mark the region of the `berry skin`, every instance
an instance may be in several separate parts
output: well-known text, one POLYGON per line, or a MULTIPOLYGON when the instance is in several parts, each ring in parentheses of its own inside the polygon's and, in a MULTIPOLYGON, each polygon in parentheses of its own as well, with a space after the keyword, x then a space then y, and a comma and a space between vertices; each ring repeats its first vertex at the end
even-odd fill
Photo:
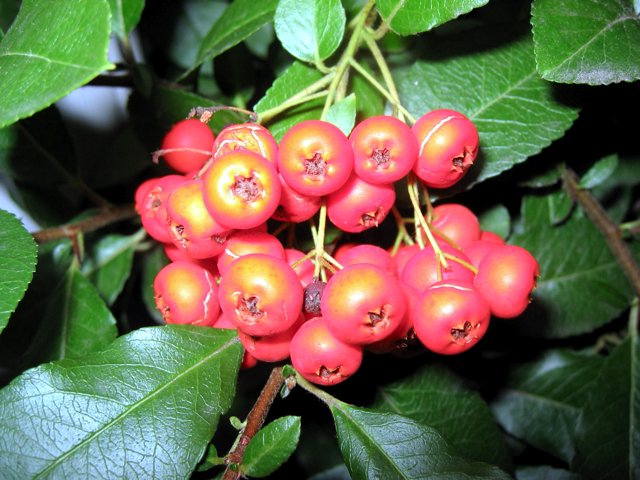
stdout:
POLYGON ((429 187, 436 188, 446 188, 451 186, 461 179, 473 163, 477 154, 478 146, 478 135, 473 123, 462 114, 452 110, 440 109, 431 111, 419 118, 412 128, 419 145, 418 159, 413 168, 414 173, 429 187))
POLYGON ((254 336, 265 336, 285 331, 293 325, 302 311, 303 289, 295 271, 283 260, 272 256, 259 253, 253 253, 242 256, 230 264, 226 272, 222 275, 219 286, 219 297, 221 309, 241 331, 254 336))
POLYGON ((365 181, 372 183, 393 183, 407 175, 411 170, 417 158, 418 152, 418 144, 414 134, 408 126, 394 117, 382 115, 367 118, 355 126, 349 137, 354 151, 354 169, 356 174, 365 181))
POLYGON ((344 342, 360 345, 365 345, 379 341, 390 335, 401 323, 407 308, 407 301, 400 282, 389 272, 375 265, 362 263, 348 266, 336 272, 329 280, 322 294, 321 309, 323 319, 334 336, 344 342))
POLYGON ((322 197, 305 195, 298 192, 288 185, 284 180, 281 175, 279 175, 281 186, 281 195, 279 204, 272 218, 279 221, 294 223, 299 223, 308 220, 318 212, 321 206, 322 197))
POLYGON ((207 125, 196 119, 187 119, 174 124, 162 140, 161 145, 161 150, 168 150, 162 155, 167 165, 177 172, 186 174, 190 172, 199 170, 211 156, 212 149, 214 141, 214 135, 207 125))
POLYGON ((504 245, 489 251, 481 260, 478 265, 478 272, 474 281, 475 286, 485 297, 489 303, 493 315, 500 318, 514 318, 523 313, 530 301, 530 295, 536 285, 536 281, 539 271, 537 263, 533 256, 524 248, 513 245, 504 245))
POLYGON ((474 287, 471 282, 455 281, 440 281, 423 292, 416 302, 411 313, 414 331, 417 337, 424 346, 435 353, 449 355, 464 352, 476 344, 484 335, 488 328, 491 314, 488 302, 474 287))
POLYGON ((480 240, 495 243, 499 245, 504 245, 505 241, 502 237, 495 233, 490 231, 481 230, 480 235, 480 240))
POLYGON ((285 248, 285 257, 287 262, 295 271, 299 278, 303 287, 305 287, 313 281, 314 266, 310 259, 300 260, 306 256, 302 251, 290 248, 285 248))
POLYGON ((155 303, 166 324, 190 324, 204 326, 212 326, 218 318, 220 310, 218 302, 218 288, 212 275, 205 269, 193 263, 180 261, 170 263, 161 269, 156 276, 153 284, 155 303))
POLYGON ((254 229, 248 230, 238 230, 229 235, 223 252, 218 255, 217 264, 218 269, 221 274, 225 273, 232 262, 244 255, 251 253, 262 253, 273 256, 278 258, 285 259, 284 249, 281 243, 275 236, 263 231, 254 229))
POLYGON ((238 330, 238 337, 246 352, 258 361, 271 362, 276 362, 284 360, 289 357, 290 347, 291 340, 299 328, 305 321, 304 316, 301 314, 293 326, 286 330, 286 331, 267 336, 252 336, 238 330))
POLYGON ((135 209, 139 216, 143 227, 152 238, 162 243, 169 243, 173 240, 168 225, 169 222, 166 207, 167 198, 174 189, 185 181, 185 177, 178 175, 168 175, 163 177, 149 179, 141 184, 136 190, 135 195, 135 209))
POLYGON ((242 150, 250 151, 259 155, 265 158, 275 165, 277 164, 277 154, 278 148, 275 140, 267 128, 257 124, 246 123, 229 125, 220 131, 213 144, 213 157, 217 158, 227 153, 242 150))
MULTIPOLYGON (((432 285, 442 280, 462 280, 473 282, 474 276, 474 272, 457 261, 447 258, 447 268, 442 267, 437 260, 434 250, 431 246, 426 246, 407 261, 400 278, 403 283, 413 287, 421 293, 432 285), (440 270, 440 278, 438 275, 438 270, 440 270)), ((470 263, 468 257, 461 251, 447 244, 439 243, 439 247, 443 253, 448 254, 464 262, 470 263)))
POLYGON ((344 244, 336 249, 333 256, 336 261, 344 267, 351 265, 362 263, 367 263, 377 265, 395 276, 395 268, 391 256, 388 251, 378 246, 370 244, 344 244))
POLYGON ((477 216, 469 209, 461 204, 451 203, 437 205, 433 210, 432 216, 430 224, 435 230, 434 234, 442 236, 445 239, 451 241, 458 247, 463 249, 471 243, 480 238, 480 228, 477 216))
POLYGON ((407 263, 410 259, 414 255, 420 251, 420 247, 416 244, 411 245, 401 245, 396 251, 392 258, 395 273, 398 278, 401 278, 404 269, 407 263))
POLYGON ((278 157, 278 168, 285 182, 296 191, 305 195, 314 196, 322 196, 327 195, 339 189, 348 179, 353 169, 353 151, 350 143, 346 136, 335 125, 319 120, 305 120, 293 126, 285 133, 280 142, 278 157))
POLYGON ((280 200, 281 187, 275 167, 263 157, 248 151, 234 151, 217 158, 203 175, 203 194, 205 205, 212 216, 221 223, 235 229, 247 229, 256 227, 267 221, 274 213, 280 200))
POLYGON ((300 327, 292 339, 290 346, 290 357, 293 366, 302 377, 315 384, 329 386, 340 383, 353 375, 360 367, 363 355, 362 348, 358 346, 347 344, 337 339, 329 330, 321 317, 317 317, 309 320, 300 327))

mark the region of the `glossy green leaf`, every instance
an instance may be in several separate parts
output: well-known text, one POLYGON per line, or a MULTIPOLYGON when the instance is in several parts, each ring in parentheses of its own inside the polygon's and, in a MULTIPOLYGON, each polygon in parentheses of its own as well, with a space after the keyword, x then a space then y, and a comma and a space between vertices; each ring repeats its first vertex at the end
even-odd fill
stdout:
POLYGON ((576 210, 566 222, 556 226, 550 224, 551 212, 547 196, 530 196, 524 198, 522 210, 524 224, 523 229, 512 236, 510 242, 523 247, 530 251, 538 262, 540 273, 536 288, 533 293, 533 300, 517 323, 527 334, 552 338, 566 337, 590 332, 612 320, 628 307, 633 295, 626 279, 617 264, 602 236, 592 223, 576 210))
POLYGON ((602 357, 577 354, 567 351, 557 351, 553 350, 544 354, 541 359, 513 371, 512 377, 499 395, 492 403, 492 409, 497 420, 507 432, 534 447, 557 457, 567 463, 574 457, 575 449, 573 435, 590 386, 598 373, 602 363, 602 357))
POLYGON ((355 94, 350 94, 349 96, 335 103, 330 107, 324 120, 336 126, 347 136, 349 135, 354 126, 356 117, 356 99, 355 94))
POLYGON ((479 461, 499 466, 506 470, 511 469, 511 461, 501 433, 495 422, 487 405, 477 392, 464 385, 463 381, 444 368, 436 366, 426 366, 410 377, 394 383, 380 387, 379 392, 373 406, 376 410, 399 414, 436 430, 453 449, 468 460, 479 461))
POLYGON ((187 478, 203 454, 216 428, 220 415, 228 409, 234 396, 236 379, 242 350, 234 332, 190 326, 166 326, 140 329, 115 341, 105 350, 80 359, 55 362, 27 371, 0 392, 0 469, 5 479, 46 478, 129 478, 134 477, 187 478))
POLYGON ((33 277, 37 260, 37 248, 35 243, 20 221, 12 214, 0 209, 0 223, 2 227, 0 231, 0 270, 2 274, 0 280, 0 333, 5 329, 11 315, 24 295, 33 277))
MULTIPOLYGON (((401 76, 398 85, 403 103, 416 118, 435 108, 450 108, 460 111, 472 120, 478 131, 480 142, 480 153, 474 165, 460 183, 462 187, 471 185, 496 176, 537 153, 564 134, 578 115, 576 109, 559 103, 550 84, 539 78, 536 71, 531 38, 525 36, 517 40, 503 43, 495 47, 455 56, 435 62, 418 61, 401 76)), ((472 36, 466 34, 460 42, 467 46, 472 36)))
POLYGON ((497 205, 481 213, 478 217, 481 229, 495 233, 504 239, 508 238, 511 230, 511 218, 508 209, 503 205, 497 205))
POLYGON ((346 15, 340 0, 279 0, 274 19, 274 24, 276 36, 288 52, 299 60, 310 62, 317 62, 325 60, 334 53, 340 44, 344 34, 346 19, 346 15))
POLYGON ((574 203, 564 190, 559 190, 549 194, 547 198, 550 216, 549 219, 550 224, 554 225, 559 224, 566 220, 570 214, 574 206, 574 203))
POLYGON ((110 30, 110 11, 106 0, 72 0, 52 3, 46 0, 26 0, 22 3, 18 16, 0 44, 0 88, 2 95, 0 102, 0 126, 5 126, 45 108, 74 89, 83 85, 103 71, 113 67, 107 60, 107 48, 110 30))
POLYGON ((285 416, 277 419, 260 429, 247 445, 241 467, 243 474, 247 476, 260 478, 265 477, 276 471, 291 455, 297 447, 300 435, 301 425, 300 417, 294 416, 285 416))
POLYGON ((227 7, 208 32, 200 45, 195 65, 190 69, 192 70, 208 59, 214 58, 247 38, 272 19, 276 8, 277 0, 262 0, 258 2, 251 0, 236 0, 227 7))
MULTIPOLYGON (((585 478, 595 478, 603 480, 611 480, 623 478, 640 478, 640 342, 636 331, 612 352, 605 362, 599 374, 591 385, 585 399, 584 408, 576 429, 576 438, 577 454, 572 465, 572 470, 578 471, 585 478)), ((634 309, 633 328, 637 329, 638 325, 637 309, 634 309)))
POLYGON ((516 480, 581 480, 580 475, 563 469, 546 466, 530 466, 528 467, 523 467, 518 469, 516 473, 516 480))
MULTIPOLYGON (((356 103, 357 119, 362 119, 383 114, 386 100, 364 77, 357 72, 353 70, 351 80, 351 88, 356 97, 356 103)), ((362 66, 366 69, 369 70, 366 66, 362 66)), ((373 75, 371 71, 368 72, 373 75)))
POLYGON ((640 56, 640 18, 629 0, 572 0, 559 2, 554 0, 534 0, 532 8, 532 21, 536 58, 540 74, 547 80, 565 83, 607 84, 624 81, 633 81, 640 78, 640 65, 637 60, 640 56))
POLYGON ((596 187, 608 179, 614 172, 618 166, 618 155, 610 155, 603 158, 596 162, 580 179, 579 184, 580 188, 589 189, 596 187))
POLYGON ((376 6, 384 20, 392 30, 402 35, 410 35, 430 30, 435 27, 458 17, 488 3, 488 0, 451 0, 444 2, 436 0, 376 0, 376 6))
POLYGON ((145 5, 145 0, 108 0, 111 12, 111 27, 113 32, 122 40, 127 40, 128 36, 139 21, 145 5))
POLYGON ((508 475, 496 467, 478 462, 470 462, 454 453, 442 436, 434 429, 403 416, 391 413, 377 412, 335 401, 330 406, 335 422, 339 445, 349 472, 354 480, 435 478, 450 479, 460 478, 479 479, 509 479, 508 475))
POLYGON ((107 304, 112 305, 120 293, 131 273, 135 248, 142 238, 144 230, 129 236, 114 234, 103 237, 89 248, 82 265, 82 272, 95 286, 107 304))

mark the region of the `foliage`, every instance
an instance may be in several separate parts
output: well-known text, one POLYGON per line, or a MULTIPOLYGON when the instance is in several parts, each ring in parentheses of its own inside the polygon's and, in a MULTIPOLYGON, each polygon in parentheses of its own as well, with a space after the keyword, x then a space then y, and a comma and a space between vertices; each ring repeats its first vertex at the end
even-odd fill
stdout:
MULTIPOLYGON (((62 2, 0 1, 0 176, 15 202, 43 228, 31 236, 13 215, 0 209, 0 470, 2 478, 211 478, 225 469, 225 459, 234 459, 227 472, 259 478, 574 478, 597 479, 640 478, 640 358, 638 296, 640 292, 638 180, 640 176, 637 124, 626 115, 640 102, 640 9, 634 0, 453 0, 445 2, 421 0, 216 0, 69 0, 62 2), (462 183, 433 197, 453 197, 479 214, 482 226, 533 252, 541 272, 531 305, 519 319, 493 320, 489 334, 472 350, 458 356, 366 354, 360 372, 342 385, 323 390, 307 383, 286 364, 276 382, 283 395, 264 406, 260 392, 270 369, 267 364, 241 371, 242 348, 232 330, 163 325, 152 303, 151 280, 166 261, 160 249, 146 236, 130 206, 137 184, 169 171, 150 159, 167 127, 194 108, 224 105, 250 110, 279 140, 287 128, 305 118, 324 118, 348 133, 359 119, 389 112, 409 121, 434 108, 453 108, 466 114, 477 127, 481 145, 478 161, 462 183), (96 129, 68 117, 57 102, 81 87, 118 86, 129 92, 126 114, 112 128, 96 129), (265 417, 248 439, 253 402, 265 417), (240 457, 230 455, 240 442, 246 449, 240 457)), ((215 131, 246 118, 236 111, 219 111, 208 124, 215 131)), ((385 249, 393 244, 392 219, 372 235, 385 249)), ((309 245, 308 227, 295 229, 299 246, 309 245)), ((88 104, 83 107, 94 116, 104 115, 88 104)))

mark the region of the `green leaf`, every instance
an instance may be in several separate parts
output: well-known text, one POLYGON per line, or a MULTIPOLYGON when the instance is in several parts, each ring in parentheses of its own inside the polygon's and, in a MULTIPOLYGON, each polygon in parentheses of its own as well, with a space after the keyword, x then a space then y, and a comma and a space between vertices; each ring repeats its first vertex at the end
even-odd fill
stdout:
POLYGON ((550 216, 549 219, 550 224, 555 225, 565 221, 572 210, 574 203, 564 190, 559 190, 551 193, 547 196, 550 216))
MULTIPOLYGON (((383 114, 386 101, 376 88, 359 73, 354 70, 352 73, 352 81, 351 88, 356 97, 356 101, 357 117, 362 119, 383 114)), ((366 65, 361 65, 373 76, 375 76, 366 65)))
POLYGON ((560 2, 553 0, 534 0, 532 7, 532 23, 538 69, 543 78, 556 82, 598 85, 624 81, 630 82, 640 78, 640 65, 637 60, 640 56, 640 18, 629 0, 572 0, 560 2))
POLYGON ((172 326, 143 328, 119 338, 106 349, 79 360, 66 360, 43 365, 27 371, 0 392, 0 470, 6 479, 77 477, 115 479, 152 476, 156 478, 187 478, 203 454, 216 428, 220 415, 228 409, 235 393, 235 383, 242 351, 235 332, 198 327, 172 326))
POLYGON ((579 187, 585 189, 590 189, 599 185, 608 179, 614 172, 618 166, 619 161, 618 156, 614 154, 603 158, 596 162, 580 179, 579 187))
POLYGON ((532 466, 528 467, 523 467, 518 469, 516 473, 516 480, 581 480, 581 478, 578 474, 562 469, 545 466, 532 466))
POLYGON ((344 34, 346 19, 346 15, 340 0, 279 0, 274 19, 275 33, 284 48, 297 59, 308 62, 321 62, 333 54, 341 43, 344 34))
POLYGON ((482 479, 509 479, 508 475, 496 467, 478 462, 470 462, 456 455, 438 432, 434 429, 397 414, 376 412, 335 401, 330 406, 335 422, 339 444, 349 472, 354 480, 435 478, 450 479, 459 478, 482 479))
POLYGON ((140 19, 145 4, 145 0, 108 0, 111 12, 111 29, 122 41, 127 41, 129 35, 140 19))
POLYGON ((487 405, 477 393, 469 388, 454 374, 442 367, 432 365, 424 367, 415 374, 405 379, 379 388, 379 392, 373 406, 376 410, 399 414, 412 419, 421 424, 434 429, 448 442, 459 455, 464 455, 468 460, 479 461, 497 465, 506 470, 510 470, 512 466, 501 432, 497 426, 487 405))
MULTIPOLYGON (((435 108, 449 108, 460 111, 472 120, 478 131, 480 142, 480 152, 476 162, 462 182, 462 187, 469 186, 500 174, 537 153, 564 134, 578 115, 576 109, 558 103, 551 85, 540 78, 536 72, 531 39, 527 36, 514 41, 501 43, 497 46, 432 62, 418 61, 401 77, 398 85, 403 103, 416 118, 435 108)), ((466 32, 460 43, 468 46, 473 36, 466 32)), ((443 45, 443 54, 448 52, 443 45)))
POLYGON ((532 302, 517 323, 527 334, 549 338, 561 338, 590 332, 612 320, 628 307, 633 296, 628 283, 600 233, 588 219, 581 215, 579 210, 575 211, 567 221, 557 226, 552 226, 548 220, 552 218, 548 197, 524 197, 522 211, 524 227, 510 238, 510 243, 522 246, 531 252, 538 262, 540 273, 532 302))
POLYGON ((573 436, 589 388, 602 364, 602 358, 578 354, 567 351, 552 350, 546 353, 538 360, 514 370, 506 386, 492 403, 492 409, 497 420, 507 432, 534 447, 569 463, 575 454, 575 448, 573 436))
POLYGON ((110 13, 106 0, 73 0, 52 3, 47 0, 24 0, 16 19, 0 44, 0 88, 2 95, 0 102, 0 126, 5 126, 45 108, 71 91, 85 84, 104 70, 114 67, 107 61, 107 51, 110 29, 110 13))
POLYGON ((0 223, 2 227, 0 231, 0 271, 2 275, 0 282, 0 333, 5 329, 10 317, 23 297, 34 274, 37 258, 37 248, 35 243, 20 221, 12 214, 0 209, 0 223))
MULTIPOLYGON (((640 478, 640 344, 636 330, 631 336, 615 349, 606 360, 602 368, 587 392, 584 408, 576 429, 576 439, 577 453, 571 469, 582 474, 584 478, 595 478, 603 480, 626 478, 640 478)), ((637 308, 632 310, 631 329, 637 329, 638 316, 637 308)))
POLYGON ((231 2, 205 36, 199 48, 196 62, 191 68, 190 72, 206 60, 214 58, 249 37, 264 25, 272 20, 276 8, 277 0, 262 0, 258 2, 251 0, 237 0, 231 2))
POLYGON ((511 218, 508 209, 503 205, 497 205, 485 211, 478 216, 482 230, 489 231, 495 233, 504 239, 508 238, 511 230, 511 218))
POLYGON ((135 248, 141 240, 145 233, 142 229, 139 233, 128 236, 113 234, 103 237, 90 247, 83 262, 81 272, 93 283, 104 300, 111 306, 122 290, 131 273, 135 248))
POLYGON ((410 35, 430 30, 435 27, 458 17, 488 3, 488 0, 450 0, 445 2, 434 0, 376 0, 376 6, 384 20, 392 30, 402 35, 410 35))
POLYGON ((349 135, 354 126, 356 117, 356 99, 355 94, 352 93, 345 98, 335 103, 330 107, 324 120, 336 126, 347 136, 349 135))
POLYGON ((276 471, 291 455, 296 450, 300 435, 300 417, 294 416, 287 416, 275 420, 259 430, 247 445, 241 466, 242 475, 260 478, 265 477, 276 471))

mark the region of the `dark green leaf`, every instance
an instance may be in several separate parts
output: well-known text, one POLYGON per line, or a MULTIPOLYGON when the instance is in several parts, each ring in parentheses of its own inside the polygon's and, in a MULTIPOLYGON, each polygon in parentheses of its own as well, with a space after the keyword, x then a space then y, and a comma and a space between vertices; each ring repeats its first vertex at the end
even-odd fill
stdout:
POLYGON ((11 315, 15 310, 19 302, 23 297, 28 286, 32 279, 37 259, 37 250, 36 245, 31 236, 16 217, 8 212, 0 209, 0 223, 2 227, 0 231, 0 270, 2 274, 0 280, 0 333, 4 330, 11 315))
POLYGON ((563 190, 559 190, 548 195, 547 197, 550 215, 549 220, 550 224, 555 225, 565 221, 571 212, 574 205, 574 203, 568 195, 563 190))
POLYGON ((241 467, 243 474, 247 476, 261 478, 269 475, 277 470, 291 455, 296 450, 300 435, 300 417, 292 416, 287 416, 275 420, 259 430, 249 443, 246 448, 241 467))
POLYGON ((251 0, 234 0, 225 10, 208 32, 200 45, 195 65, 190 69, 192 70, 205 61, 215 57, 232 47, 243 41, 265 24, 271 21, 276 8, 277 0, 262 0, 258 2, 251 0))
MULTIPOLYGON (((353 71, 351 88, 356 97, 357 118, 362 119, 383 114, 385 105, 385 99, 364 77, 355 71, 353 71)), ((365 69, 369 70, 366 66, 362 65, 365 69)), ((368 72, 373 75, 371 71, 368 72)))
POLYGON ((562 469, 545 466, 530 467, 523 467, 518 469, 516 473, 516 480, 581 480, 581 478, 578 474, 562 469))
POLYGON ((530 196, 524 198, 522 212, 524 224, 523 229, 512 236, 510 242, 523 247, 531 252, 539 264, 540 276, 533 294, 533 300, 518 323, 528 334, 550 338, 566 337, 589 332, 609 322, 627 308, 632 297, 632 293, 627 281, 617 264, 602 236, 592 223, 576 210, 566 222, 554 227, 549 221, 552 217, 548 198, 530 196))
POLYGON ((294 61, 274 82, 261 100, 256 103, 254 109, 259 115, 270 109, 275 108, 300 91, 322 78, 322 74, 316 69, 296 61, 294 61))
POLYGON ((408 417, 423 425, 433 428, 461 455, 470 460, 480 461, 499 466, 506 470, 511 469, 512 465, 501 433, 494 421, 488 406, 478 394, 464 385, 462 381, 446 369, 436 366, 427 366, 407 379, 381 387, 374 405, 374 409, 398 414, 408 417))
POLYGON ((536 57, 539 73, 547 80, 565 83, 606 84, 616 82, 637 80, 640 76, 640 64, 636 61, 640 56, 640 18, 629 0, 572 0, 559 2, 554 0, 534 0, 532 8, 532 20, 536 57))
POLYGON ((504 239, 508 238, 511 230, 511 218, 508 209, 503 205, 497 205, 483 212, 478 216, 482 230, 489 231, 495 233, 504 239))
MULTIPOLYGON (((475 164, 462 182, 465 187, 498 175, 539 152, 553 141, 562 136, 576 118, 576 109, 557 103, 551 84, 539 78, 535 68, 532 43, 528 36, 515 41, 502 43, 497 47, 456 56, 435 62, 417 62, 401 77, 398 85, 404 105, 417 117, 435 108, 452 108, 466 115, 475 123, 480 139, 480 153, 475 164)), ((462 40, 462 44, 469 45, 471 34, 466 34, 462 40)))
POLYGON ((579 184, 580 188, 589 189, 593 188, 601 184, 611 176, 618 166, 618 155, 611 155, 606 157, 605 157, 595 163, 581 178, 579 184))
POLYGON ((213 444, 209 444, 205 453, 204 457, 197 467, 197 472, 202 472, 210 470, 215 467, 220 465, 224 465, 225 459, 218 456, 216 448, 213 444))
POLYGON ((113 32, 122 40, 127 41, 128 36, 140 19, 145 4, 145 0, 109 0, 109 4, 111 11, 111 27, 113 32))
POLYGON ((85 84, 104 70, 113 67, 107 60, 107 50, 110 28, 109 22, 110 14, 108 5, 105 0, 73 0, 52 3, 46 0, 26 0, 22 3, 18 16, 0 44, 0 88, 2 95, 0 102, 0 126, 5 126, 45 108, 71 91, 85 84))
POLYGON ((268 60, 269 52, 270 47, 275 37, 273 26, 271 23, 267 23, 255 32, 245 40, 245 44, 252 54, 264 60, 268 60))
POLYGON ((402 35, 410 35, 430 30, 435 27, 458 17, 488 3, 488 0, 450 0, 445 2, 433 0, 377 0, 376 5, 382 17, 392 30, 402 35))
POLYGON ((15 18, 19 10, 21 0, 5 0, 0 3, 0 41, 3 37, 3 34, 8 30, 11 24, 15 18))
POLYGON ((288 52, 298 59, 307 62, 321 62, 333 54, 341 43, 344 33, 346 18, 345 12, 339 0, 280 0, 275 13, 274 22, 276 36, 288 52))
POLYGON ((582 355, 566 351, 549 351, 541 359, 514 371, 506 387, 492 404, 493 411, 498 421, 507 432, 533 446, 569 463, 575 454, 574 434, 578 419, 588 391, 602 364, 601 357, 582 355))
POLYGON ((216 428, 220 415, 228 409, 234 396, 236 378, 242 351, 235 332, 197 327, 176 325, 141 329, 118 339, 105 350, 80 359, 54 362, 27 371, 0 392, 0 470, 7 479, 80 477, 121 479, 134 477, 187 478, 204 452, 216 428))
POLYGON ((355 123, 356 113, 356 98, 354 93, 335 103, 330 107, 324 120, 335 125, 347 136, 349 135, 355 123))
POLYGON ((476 479, 509 479, 508 475, 496 467, 478 462, 470 462, 455 454, 441 435, 434 429, 397 414, 376 412, 335 401, 330 406, 334 418, 340 447, 348 469, 354 480, 435 478, 448 479, 463 478, 476 479))
MULTIPOLYGON (((623 478, 640 478, 640 342, 636 331, 616 348, 606 360, 599 374, 589 388, 581 417, 576 430, 576 440, 577 454, 572 465, 572 470, 578 471, 586 478, 596 478, 600 480, 611 480, 623 478)), ((632 329, 637 329, 638 323, 637 309, 633 309, 632 329)))

